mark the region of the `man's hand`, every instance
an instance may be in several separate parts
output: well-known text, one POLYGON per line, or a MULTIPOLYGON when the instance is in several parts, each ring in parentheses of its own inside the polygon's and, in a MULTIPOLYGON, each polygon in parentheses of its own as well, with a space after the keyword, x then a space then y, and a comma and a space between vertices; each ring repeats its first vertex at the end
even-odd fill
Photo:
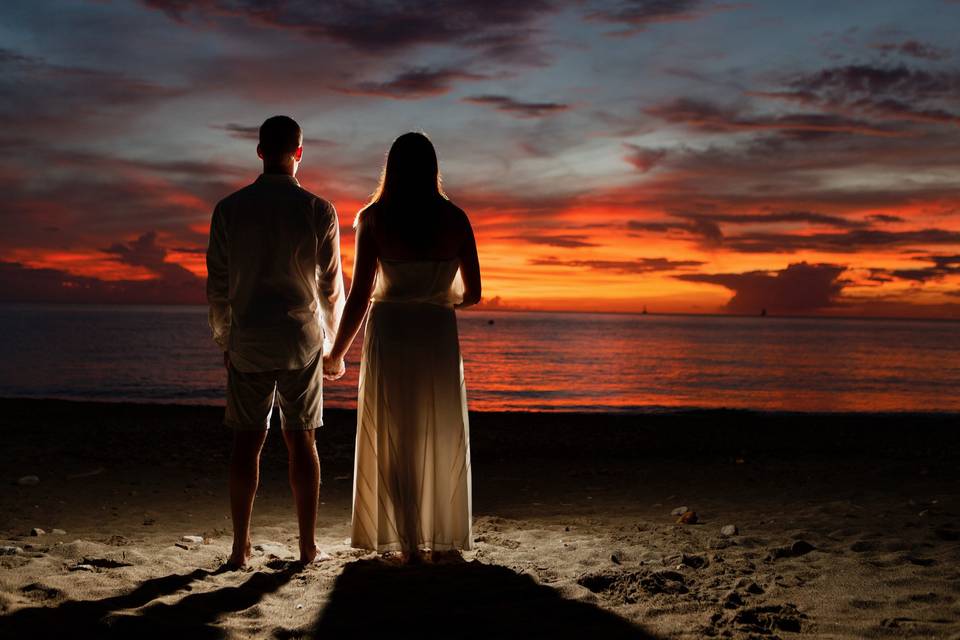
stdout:
POLYGON ((345 364, 343 358, 339 358, 335 359, 330 356, 324 356, 323 361, 323 375, 324 379, 332 381, 340 379, 345 374, 345 364))
POLYGON ((229 372, 230 366, 230 359, 229 352, 224 350, 223 355, 223 359, 225 370, 226 368, 229 372))

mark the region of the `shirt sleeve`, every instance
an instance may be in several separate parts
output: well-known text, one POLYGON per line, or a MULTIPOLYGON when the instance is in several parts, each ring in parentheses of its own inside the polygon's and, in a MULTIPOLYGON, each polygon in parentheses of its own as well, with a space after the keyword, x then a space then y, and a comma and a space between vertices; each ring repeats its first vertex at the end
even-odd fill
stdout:
POLYGON ((209 306, 209 324, 212 331, 214 341, 225 351, 229 350, 229 342, 231 323, 231 309, 229 301, 228 256, 228 241, 223 213, 219 205, 215 209, 212 217, 209 242, 206 256, 207 274, 207 285, 206 289, 209 306))
POLYGON ((341 318, 345 302, 345 297, 341 263, 339 222, 336 210, 332 204, 322 200, 317 200, 318 211, 317 278, 320 305, 325 336, 323 350, 324 354, 329 353, 341 318))

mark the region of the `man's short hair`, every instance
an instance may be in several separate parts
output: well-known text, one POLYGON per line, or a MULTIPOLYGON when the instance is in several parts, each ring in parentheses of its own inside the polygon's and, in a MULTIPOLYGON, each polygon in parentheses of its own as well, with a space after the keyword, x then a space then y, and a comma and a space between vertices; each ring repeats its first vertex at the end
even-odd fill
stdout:
POLYGON ((302 145, 302 131, 298 123, 290 117, 281 115, 271 117, 264 121, 259 130, 259 144, 262 155, 266 157, 278 157, 294 153, 302 145))

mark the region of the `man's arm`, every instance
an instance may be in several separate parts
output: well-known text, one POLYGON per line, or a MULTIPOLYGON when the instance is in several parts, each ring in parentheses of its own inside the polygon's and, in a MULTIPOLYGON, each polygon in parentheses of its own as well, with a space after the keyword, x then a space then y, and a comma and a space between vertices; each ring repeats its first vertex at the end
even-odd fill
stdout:
POLYGON ((325 337, 322 353, 328 354, 343 312, 345 299, 340 252, 340 236, 338 216, 333 205, 323 200, 317 200, 317 206, 322 209, 317 212, 318 219, 317 274, 320 308, 322 312, 325 337))
POLYGON ((211 223, 209 243, 206 256, 207 272, 207 297, 209 304, 209 323, 215 341, 226 354, 229 348, 229 342, 231 319, 231 310, 229 302, 228 257, 226 227, 222 212, 218 204, 214 211, 211 223))
POLYGON ((333 347, 328 357, 324 361, 324 375, 329 379, 335 379, 343 375, 343 359, 352 344, 369 307, 371 295, 375 284, 378 265, 378 248, 372 233, 364 219, 361 219, 356 229, 354 267, 350 293, 347 300, 342 322, 339 327, 333 347))

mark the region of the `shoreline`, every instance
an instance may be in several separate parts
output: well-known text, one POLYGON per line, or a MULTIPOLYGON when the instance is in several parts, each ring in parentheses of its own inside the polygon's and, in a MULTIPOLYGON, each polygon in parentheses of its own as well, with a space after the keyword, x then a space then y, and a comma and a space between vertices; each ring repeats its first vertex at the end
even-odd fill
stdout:
MULTIPOLYGON (((463 313, 503 313, 507 314, 528 313, 577 315, 592 315, 675 317, 690 317, 755 319, 760 320, 773 319, 877 321, 933 322, 960 323, 960 317, 954 316, 937 317, 933 316, 882 316, 832 315, 828 314, 812 315, 772 314, 767 315, 755 314, 715 312, 696 313, 692 312, 620 311, 598 310, 510 308, 504 307, 480 307, 464 309, 463 313)), ((189 308, 206 311, 209 307, 205 304, 155 304, 131 303, 33 301, 2 301, 0 306, 17 307, 54 307, 101 308, 182 309, 189 308)))
MULTIPOLYGON (((910 410, 894 411, 860 411, 852 410, 822 411, 818 410, 806 411, 729 407, 717 407, 648 405, 643 407, 619 410, 608 407, 594 411, 570 410, 566 408, 550 409, 471 410, 469 415, 496 416, 511 416, 542 415, 563 418, 602 418, 606 416, 639 417, 727 417, 734 416, 796 418, 907 418, 912 417, 937 419, 960 419, 960 411, 941 410, 923 411, 910 410)), ((224 403, 213 403, 202 400, 186 402, 167 399, 158 400, 109 398, 93 399, 70 396, 0 396, 0 403, 32 402, 145 407, 183 407, 218 410, 224 410, 224 403)), ((356 413, 356 407, 325 406, 324 411, 356 413)))

